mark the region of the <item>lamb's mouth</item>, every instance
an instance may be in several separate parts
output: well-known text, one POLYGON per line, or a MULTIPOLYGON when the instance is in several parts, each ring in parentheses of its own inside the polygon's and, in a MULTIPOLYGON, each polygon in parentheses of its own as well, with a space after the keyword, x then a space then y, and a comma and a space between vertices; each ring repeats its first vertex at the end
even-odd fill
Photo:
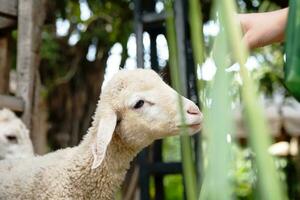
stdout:
POLYGON ((202 124, 200 123, 194 123, 192 124, 187 124, 179 125, 176 127, 181 128, 186 127, 187 128, 196 129, 201 128, 202 124))
POLYGON ((193 129, 197 129, 202 127, 202 124, 200 123, 196 123, 198 124, 194 124, 188 125, 188 127, 193 129))

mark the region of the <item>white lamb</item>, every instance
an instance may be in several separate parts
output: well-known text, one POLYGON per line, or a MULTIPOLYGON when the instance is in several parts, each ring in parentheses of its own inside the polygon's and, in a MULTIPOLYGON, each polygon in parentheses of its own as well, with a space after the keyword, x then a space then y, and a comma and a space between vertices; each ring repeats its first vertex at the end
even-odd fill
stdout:
MULTIPOLYGON (((144 70, 140 69, 129 71, 124 70, 117 73, 108 83, 101 94, 91 127, 79 146, 56 151, 43 156, 15 161, 0 161, 0 199, 40 199, 77 199, 94 199, 109 200, 113 198, 115 192, 121 184, 131 161, 139 151, 157 139, 178 134, 181 126, 177 103, 178 94, 166 84, 162 80, 153 70, 144 70)), ((202 115, 197 106, 186 98, 182 97, 184 105, 186 122, 190 134, 196 133, 201 128, 202 115)))
POLYGON ((22 158, 34 156, 32 143, 29 137, 29 132, 25 125, 13 112, 8 109, 1 109, 0 112, 0 160, 5 159, 18 158, 22 158))

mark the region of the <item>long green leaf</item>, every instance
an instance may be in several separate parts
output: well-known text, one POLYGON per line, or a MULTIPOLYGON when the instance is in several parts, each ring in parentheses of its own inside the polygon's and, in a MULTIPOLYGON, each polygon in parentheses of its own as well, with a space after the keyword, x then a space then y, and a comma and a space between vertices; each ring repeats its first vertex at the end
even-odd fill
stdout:
MULTIPOLYGON (((197 73, 198 69, 204 62, 205 52, 204 48, 203 29, 202 14, 201 5, 199 1, 197 0, 189 0, 188 8, 189 20, 191 36, 191 41, 195 65, 195 69, 196 77, 197 77, 197 73)), ((197 137, 200 148, 198 148, 198 156, 199 156, 197 165, 199 169, 198 170, 198 175, 199 187, 203 179, 202 178, 203 170, 202 157, 203 159, 202 151, 201 146, 202 148, 202 137, 200 133, 197 137)), ((203 105, 201 105, 201 109, 204 105, 201 100, 201 94, 203 98, 204 92, 202 94, 202 91, 204 91, 204 82, 197 78, 196 79, 198 95, 198 102, 203 105)))
POLYGON ((245 64, 248 55, 246 48, 240 41, 242 36, 240 28, 237 23, 237 16, 234 14, 236 10, 233 0, 219 1, 218 11, 219 9, 221 23, 224 24, 225 30, 228 36, 228 40, 235 59, 240 64, 240 73, 243 83, 241 90, 242 90, 242 97, 246 111, 244 112, 250 134, 250 143, 252 148, 255 153, 255 160, 258 171, 259 188, 261 199, 268 200, 282 200, 287 199, 277 173, 276 170, 273 158, 269 155, 267 150, 271 143, 271 140, 264 116, 263 117, 262 107, 258 101, 257 88, 250 76, 245 64))
POLYGON ((192 46, 193 51, 193 55, 196 65, 201 65, 204 61, 204 54, 203 34, 202 28, 203 26, 202 18, 201 5, 199 1, 197 0, 189 0, 189 12, 188 10, 191 34, 192 46))
POLYGON ((232 184, 229 179, 230 159, 230 145, 227 141, 228 135, 233 132, 233 121, 231 109, 231 103, 232 99, 229 93, 230 89, 230 83, 232 79, 229 73, 225 72, 226 65, 225 65, 224 61, 227 55, 226 53, 228 49, 227 46, 225 32, 221 30, 221 32, 216 40, 217 45, 214 59, 217 66, 218 67, 213 86, 211 90, 211 97, 212 103, 210 107, 205 109, 205 118, 204 133, 207 137, 208 141, 208 164, 205 175, 203 186, 200 195, 200 200, 230 200, 233 193, 232 184))
MULTIPOLYGON (((176 32, 174 19, 173 6, 173 1, 169 0, 165 3, 167 15, 166 23, 167 35, 170 59, 170 66, 172 85, 179 93, 182 93, 182 85, 180 79, 179 73, 178 56, 176 38, 176 32)), ((193 159, 193 155, 191 142, 190 138, 187 133, 187 127, 182 127, 181 144, 182 153, 183 167, 184 179, 187 197, 188 200, 197 200, 197 186, 195 169, 195 165, 193 159)), ((182 100, 179 95, 178 101, 180 110, 182 124, 185 124, 184 114, 182 100)))

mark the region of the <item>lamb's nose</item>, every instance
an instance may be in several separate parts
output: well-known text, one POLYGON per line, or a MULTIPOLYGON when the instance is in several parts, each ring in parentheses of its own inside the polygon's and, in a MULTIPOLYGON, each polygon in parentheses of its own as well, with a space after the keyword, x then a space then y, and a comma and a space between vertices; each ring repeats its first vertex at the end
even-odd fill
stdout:
POLYGON ((193 115, 200 115, 201 113, 198 107, 199 106, 194 105, 190 105, 187 110, 187 113, 193 115))

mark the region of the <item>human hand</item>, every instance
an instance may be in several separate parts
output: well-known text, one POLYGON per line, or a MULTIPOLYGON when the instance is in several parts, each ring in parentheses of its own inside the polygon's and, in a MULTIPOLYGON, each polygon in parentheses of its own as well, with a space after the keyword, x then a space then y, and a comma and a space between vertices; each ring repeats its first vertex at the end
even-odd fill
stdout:
POLYGON ((242 28, 244 34, 243 39, 248 47, 251 49, 268 45, 274 43, 278 42, 282 42, 284 39, 286 23, 287 22, 288 8, 287 8, 276 11, 261 13, 243 14, 239 14, 238 17, 241 24, 242 28))

